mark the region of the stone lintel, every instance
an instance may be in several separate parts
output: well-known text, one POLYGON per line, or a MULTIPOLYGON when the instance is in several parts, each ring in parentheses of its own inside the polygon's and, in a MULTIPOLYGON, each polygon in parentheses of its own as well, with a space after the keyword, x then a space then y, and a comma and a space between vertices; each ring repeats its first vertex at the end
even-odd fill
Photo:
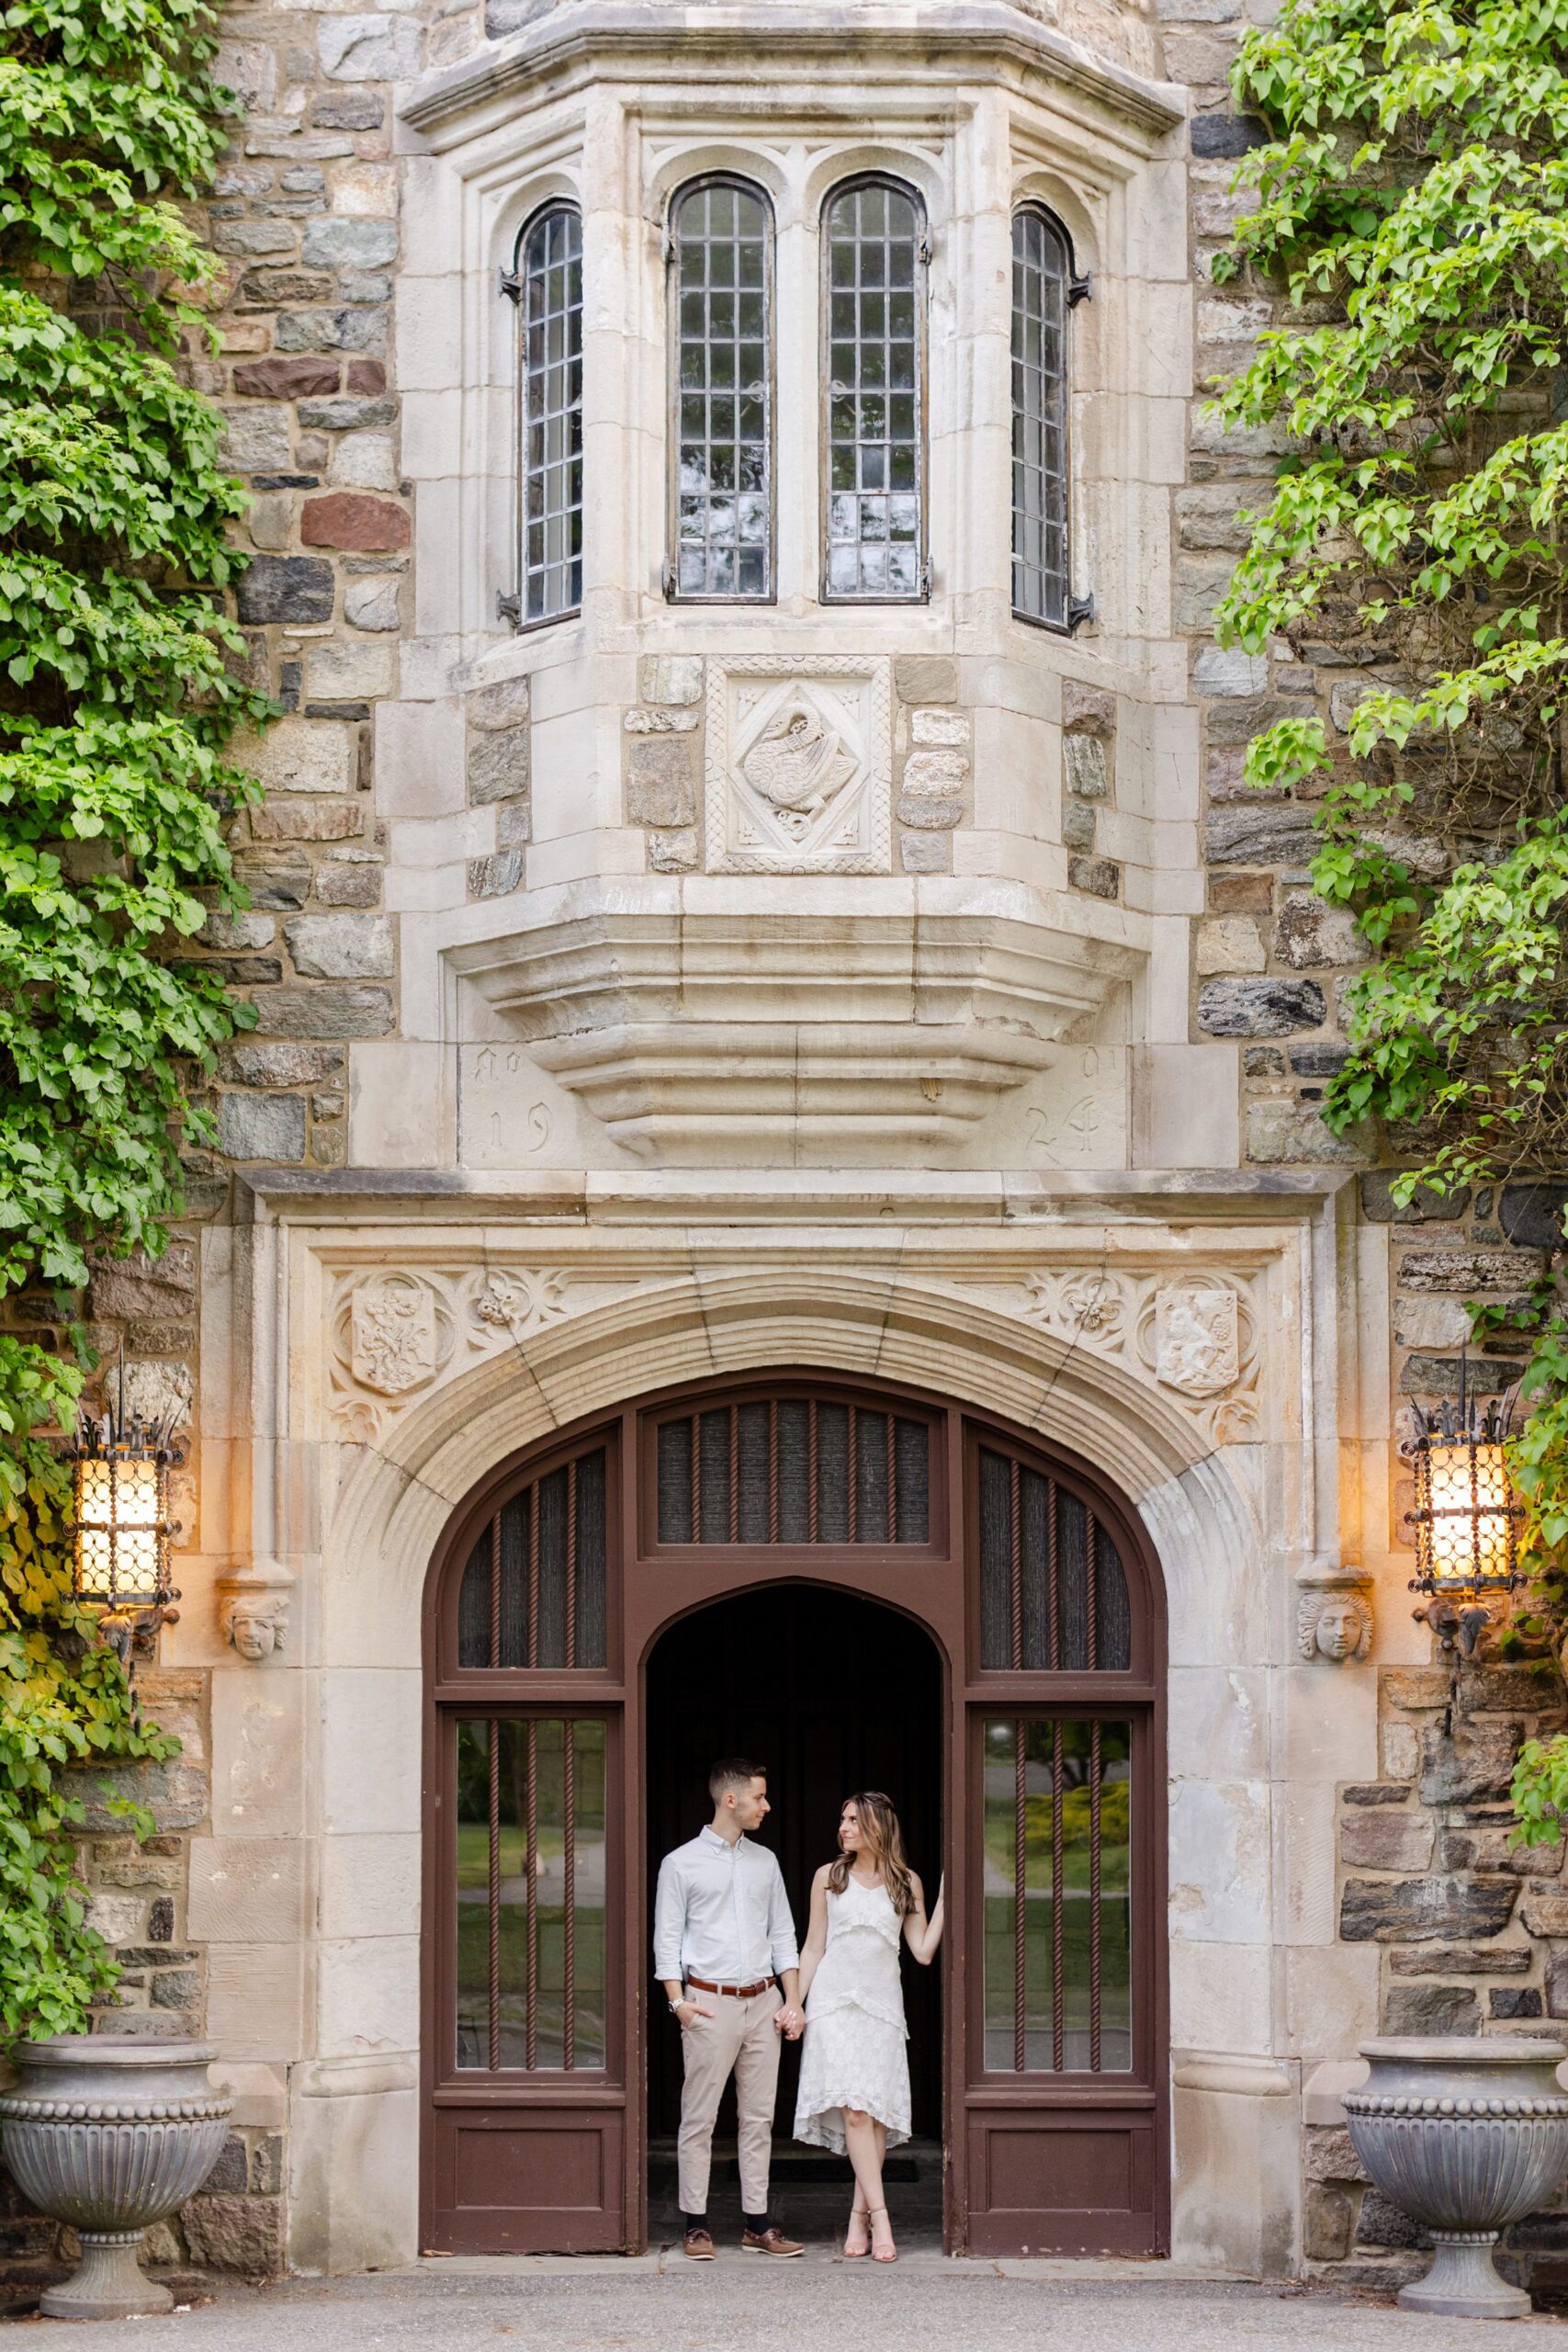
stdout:
POLYGON ((603 1175, 592 1172, 254 1168, 236 1174, 243 1217, 254 1223, 423 1219, 438 1201, 456 1222, 482 1222, 499 1216, 525 1220, 682 1222, 721 1215, 726 1224, 810 1219, 886 1224, 889 1204, 908 1222, 1077 1221, 1100 1209, 1121 1220, 1270 1222, 1313 1217, 1354 1178, 1344 1171, 1268 1168, 1222 1171, 1154 1170, 936 1171, 921 1185, 875 1170, 635 1170, 603 1175))

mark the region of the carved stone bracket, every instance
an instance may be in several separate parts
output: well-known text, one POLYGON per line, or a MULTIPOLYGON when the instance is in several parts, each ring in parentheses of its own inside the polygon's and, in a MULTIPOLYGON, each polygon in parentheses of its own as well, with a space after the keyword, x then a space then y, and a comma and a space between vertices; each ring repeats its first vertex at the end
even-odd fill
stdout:
POLYGON ((1370 1577, 1358 1566, 1307 1567, 1298 1571, 1297 1647, 1304 1662, 1325 1661, 1336 1664, 1364 1660, 1370 1653, 1373 1628, 1370 1577))
POLYGON ((277 1561, 260 1560, 217 1580, 219 1626, 223 1637, 245 1663, 261 1665, 281 1654, 286 1645, 294 1576, 277 1561))

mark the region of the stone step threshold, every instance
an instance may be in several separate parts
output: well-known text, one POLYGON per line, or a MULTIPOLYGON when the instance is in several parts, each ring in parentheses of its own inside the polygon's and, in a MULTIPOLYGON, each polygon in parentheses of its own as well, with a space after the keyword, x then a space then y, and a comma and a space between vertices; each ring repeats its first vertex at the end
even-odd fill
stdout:
MULTIPOLYGON (((1200 2284, 1258 2283, 1240 2273, 1219 2267, 1151 2257, 951 2257, 934 2246, 918 2246, 901 2253, 896 2270, 931 2269, 953 2275, 1085 2284, 1124 2282, 1200 2284)), ((690 2264, 673 2241, 636 2256, 609 2254, 515 2256, 425 2255, 408 2269, 463 2275, 614 2274, 705 2275, 706 2267, 690 2264)), ((835 2244, 807 2244, 801 2267, 843 2263, 844 2258, 835 2244)), ((719 2245, 717 2262, 745 2262, 756 2269, 763 2257, 743 2256, 739 2246, 719 2245)))

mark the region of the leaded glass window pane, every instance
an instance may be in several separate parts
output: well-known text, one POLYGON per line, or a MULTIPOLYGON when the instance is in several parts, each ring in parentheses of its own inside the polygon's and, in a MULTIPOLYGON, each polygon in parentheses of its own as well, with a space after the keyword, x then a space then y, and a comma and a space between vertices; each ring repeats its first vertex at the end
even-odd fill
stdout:
POLYGON ((760 192, 726 181, 694 187, 680 198, 674 216, 673 336, 675 481, 672 566, 674 593, 682 598, 766 599, 773 592, 772 401, 772 221, 760 192))
POLYGON ((576 209, 557 205, 536 218, 525 232, 519 254, 521 425, 520 619, 525 625, 575 611, 581 604, 582 499, 582 321, 581 222, 576 209))
POLYGON ((1012 442, 1012 606, 1020 616, 1058 627, 1069 624, 1069 580, 1066 335, 1071 260, 1065 233, 1050 216, 1033 208, 1019 210, 1013 220, 1011 359, 1012 442))
POLYGON ((827 482, 824 595, 827 600, 916 600, 924 595, 924 476, 923 356, 925 276, 923 223, 918 201, 908 190, 884 183, 863 183, 839 190, 829 201, 823 224, 824 327, 828 348, 826 443, 827 482))

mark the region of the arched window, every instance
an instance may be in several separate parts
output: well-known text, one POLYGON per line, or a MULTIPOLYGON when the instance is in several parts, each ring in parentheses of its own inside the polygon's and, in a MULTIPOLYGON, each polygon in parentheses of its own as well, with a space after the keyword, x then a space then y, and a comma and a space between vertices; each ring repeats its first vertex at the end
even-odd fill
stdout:
POLYGON ((1012 240, 1011 379, 1012 425, 1012 609, 1019 617, 1068 630, 1091 615, 1090 600, 1072 597, 1070 576, 1068 413, 1068 313, 1089 291, 1089 280, 1074 273, 1070 242, 1062 225, 1043 208, 1030 204, 1014 214, 1012 240))
POLYGON ((764 193, 747 183, 715 177, 694 185, 678 195, 671 212, 671 494, 670 592, 678 599, 767 600, 773 595, 773 219, 764 193))
POLYGON ((519 236, 514 274, 502 278, 503 290, 518 304, 519 467, 517 593, 501 599, 502 614, 521 628, 564 616, 581 608, 582 587, 582 242, 581 215, 573 205, 553 201, 533 216, 519 236))
POLYGON ((895 182, 869 177, 846 184, 830 194, 824 209, 822 243, 823 331, 828 356, 824 424, 825 513, 823 592, 825 601, 916 601, 926 596, 924 356, 927 246, 922 206, 913 191, 895 182))

